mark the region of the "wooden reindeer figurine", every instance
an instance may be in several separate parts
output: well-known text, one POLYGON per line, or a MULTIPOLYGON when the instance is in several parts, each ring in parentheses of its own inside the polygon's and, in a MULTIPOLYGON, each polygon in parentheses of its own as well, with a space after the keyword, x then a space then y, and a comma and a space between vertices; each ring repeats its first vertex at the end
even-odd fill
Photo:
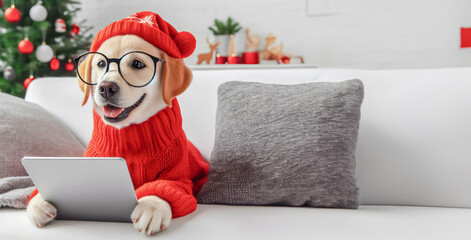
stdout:
POLYGON ((306 63, 304 62, 304 58, 301 56, 297 56, 294 58, 298 59, 299 57, 300 60, 301 65, 302 64, 306 63))
POLYGON ((276 41, 276 36, 273 35, 273 33, 271 33, 265 38, 265 42, 266 42, 264 50, 260 52, 261 56, 261 59, 266 60, 272 60, 271 54, 269 50, 270 50, 270 46, 274 44, 276 41))
POLYGON ((248 29, 246 29, 246 52, 256 52, 258 48, 260 40, 258 35, 250 35, 250 30, 248 29))
POLYGON ((283 56, 284 55, 283 50, 283 43, 279 44, 280 45, 273 46, 275 43, 277 38, 276 37, 273 33, 270 33, 265 39, 266 42, 264 51, 260 52, 262 60, 276 60, 283 56))
POLYGON ((216 48, 220 43, 220 42, 215 43, 211 43, 207 37, 206 40, 209 46, 210 50, 210 52, 208 53, 203 53, 198 55, 198 59, 197 64, 199 65, 204 61, 206 61, 207 64, 210 64, 210 62, 213 56, 214 51, 216 48))

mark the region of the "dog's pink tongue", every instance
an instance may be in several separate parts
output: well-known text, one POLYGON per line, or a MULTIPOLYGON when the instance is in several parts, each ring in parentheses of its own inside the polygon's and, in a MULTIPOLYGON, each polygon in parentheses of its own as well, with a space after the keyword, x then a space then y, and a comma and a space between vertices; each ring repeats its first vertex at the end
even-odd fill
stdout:
POLYGON ((106 117, 115 118, 123 111, 123 108, 120 108, 108 105, 103 107, 104 113, 104 114, 106 117))

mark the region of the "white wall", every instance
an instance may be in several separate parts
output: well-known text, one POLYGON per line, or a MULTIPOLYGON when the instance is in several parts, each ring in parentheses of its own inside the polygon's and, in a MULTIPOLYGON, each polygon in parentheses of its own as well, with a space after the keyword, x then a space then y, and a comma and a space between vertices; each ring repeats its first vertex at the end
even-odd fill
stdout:
MULTIPOLYGON (((315 63, 325 67, 341 67, 374 69, 395 68, 426 68, 471 66, 471 49, 460 49, 460 26, 471 27, 471 0, 330 0, 330 7, 335 14, 331 15, 311 17, 306 15, 306 0, 201 0, 197 1, 191 0, 153 1, 147 0, 118 1, 114 0, 82 0, 82 10, 78 16, 87 20, 89 25, 94 26, 95 33, 108 24, 128 16, 138 11, 149 10, 159 14, 179 31, 185 30, 194 33, 198 42, 195 54, 186 61, 190 64, 194 64, 196 54, 209 50, 204 38, 212 34, 207 28, 215 18, 225 18, 230 15, 263 39, 271 31, 282 40, 286 51, 295 55, 303 55, 308 63, 315 63)), ((246 34, 241 32, 236 39, 244 39, 246 34)), ((239 40, 238 46, 244 46, 239 40)))

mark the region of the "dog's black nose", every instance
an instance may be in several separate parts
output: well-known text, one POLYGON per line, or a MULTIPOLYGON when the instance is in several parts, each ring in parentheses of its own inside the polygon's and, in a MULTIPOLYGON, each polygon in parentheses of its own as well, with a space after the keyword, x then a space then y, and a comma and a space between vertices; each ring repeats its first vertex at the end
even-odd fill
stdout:
POLYGON ((101 83, 100 82, 99 89, 100 94, 104 99, 108 99, 110 98, 119 91, 119 87, 116 83, 112 82, 105 81, 101 83))

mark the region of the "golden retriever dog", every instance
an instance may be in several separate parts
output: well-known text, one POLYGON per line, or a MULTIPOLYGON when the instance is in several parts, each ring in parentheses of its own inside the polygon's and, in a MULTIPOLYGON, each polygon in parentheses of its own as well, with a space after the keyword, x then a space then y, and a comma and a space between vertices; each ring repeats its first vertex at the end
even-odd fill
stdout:
MULTIPOLYGON (((175 97, 182 93, 190 84, 192 77, 191 71, 184 65, 182 58, 189 56, 193 51, 196 43, 193 36, 186 32, 179 33, 169 24, 153 12, 140 12, 106 27, 98 33, 91 47, 91 52, 84 54, 76 59, 77 69, 80 87, 84 94, 83 105, 90 97, 93 101, 94 128, 91 140, 85 154, 86 157, 122 157, 126 160, 138 199, 138 203, 130 216, 137 231, 150 235, 168 229, 172 218, 184 216, 196 208, 196 195, 206 180, 209 166, 198 151, 186 137, 182 129, 180 109, 175 97)), ((28 216, 36 226, 42 227, 55 218, 57 210, 51 203, 43 199, 36 189, 30 199, 27 209, 28 216)))

